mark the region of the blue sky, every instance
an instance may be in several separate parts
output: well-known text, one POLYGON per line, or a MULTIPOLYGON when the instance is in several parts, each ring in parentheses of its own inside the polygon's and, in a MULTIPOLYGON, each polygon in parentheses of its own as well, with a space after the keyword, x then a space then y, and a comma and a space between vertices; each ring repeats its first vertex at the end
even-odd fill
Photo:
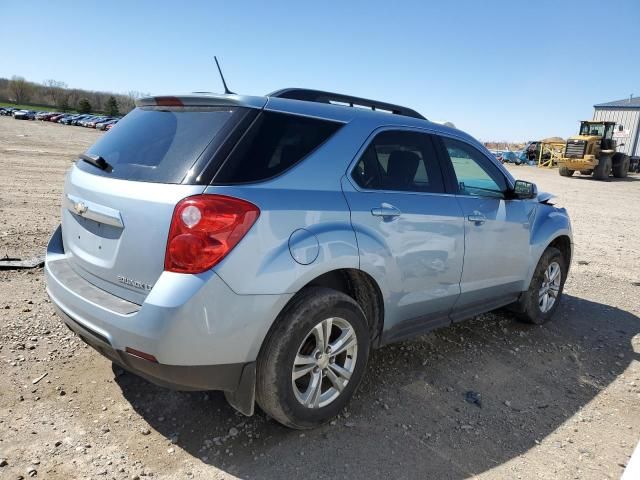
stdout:
POLYGON ((293 1, 289 2, 137 1, 110 0, 105 2, 0 0, 2 39, 0 46, 0 76, 21 75, 32 81, 61 80, 73 87, 120 92, 135 90, 156 94, 222 90, 212 56, 219 56, 230 88, 238 93, 261 94, 289 86, 301 86, 353 94, 410 106, 432 120, 448 120, 482 140, 522 140, 575 133, 578 120, 591 117, 593 104, 640 94, 640 1, 453 1, 293 1))

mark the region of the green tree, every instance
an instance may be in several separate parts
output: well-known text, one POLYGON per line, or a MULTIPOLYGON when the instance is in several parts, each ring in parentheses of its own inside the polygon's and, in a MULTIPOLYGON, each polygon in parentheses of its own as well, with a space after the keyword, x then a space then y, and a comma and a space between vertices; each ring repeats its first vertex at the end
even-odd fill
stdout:
POLYGON ((92 107, 88 99, 84 98, 79 102, 78 107, 78 109, 80 113, 87 114, 91 112, 92 108, 92 107))
POLYGON ((119 111, 117 102, 114 96, 110 96, 108 100, 107 99, 106 111, 108 115, 113 117, 118 116, 119 116, 119 111))
POLYGON ((68 95, 65 95, 58 99, 57 107, 63 112, 67 112, 70 108, 70 106, 68 100, 68 95))

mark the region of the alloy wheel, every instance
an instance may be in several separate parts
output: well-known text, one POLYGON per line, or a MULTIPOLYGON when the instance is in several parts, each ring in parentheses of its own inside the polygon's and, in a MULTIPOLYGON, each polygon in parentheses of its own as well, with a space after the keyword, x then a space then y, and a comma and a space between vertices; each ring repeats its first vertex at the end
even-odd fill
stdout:
POLYGON ((562 277, 562 273, 560 265, 556 262, 551 262, 545 271, 543 281, 540 289, 539 290, 539 298, 538 303, 541 313, 547 313, 553 307, 559 295, 562 277))
POLYGON ((318 323, 307 335, 299 347, 293 365, 291 378, 295 397, 303 406, 313 409, 325 407, 337 399, 348 383, 356 367, 358 348, 358 342, 355 330, 347 320, 337 317, 330 317, 318 323))

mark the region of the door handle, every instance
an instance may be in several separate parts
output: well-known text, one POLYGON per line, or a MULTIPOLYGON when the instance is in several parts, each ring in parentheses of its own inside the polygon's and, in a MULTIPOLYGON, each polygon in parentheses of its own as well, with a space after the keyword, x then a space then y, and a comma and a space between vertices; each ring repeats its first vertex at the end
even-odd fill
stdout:
POLYGON ((469 221, 473 222, 477 225, 481 225, 482 224, 487 220, 485 216, 483 214, 475 213, 467 217, 469 221))
POLYGON ((390 217, 397 217, 401 215, 401 211, 392 205, 388 204, 383 204, 379 207, 371 209, 371 213, 373 216, 390 217))

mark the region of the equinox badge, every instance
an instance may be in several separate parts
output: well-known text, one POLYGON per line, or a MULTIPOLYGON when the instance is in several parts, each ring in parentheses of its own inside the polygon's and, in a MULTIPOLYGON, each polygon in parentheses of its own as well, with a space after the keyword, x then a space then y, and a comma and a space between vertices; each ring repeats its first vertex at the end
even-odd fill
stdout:
POLYGON ((152 285, 147 284, 143 282, 137 280, 131 279, 121 275, 118 275, 117 278, 120 283, 144 290, 149 291, 152 289, 152 285))

